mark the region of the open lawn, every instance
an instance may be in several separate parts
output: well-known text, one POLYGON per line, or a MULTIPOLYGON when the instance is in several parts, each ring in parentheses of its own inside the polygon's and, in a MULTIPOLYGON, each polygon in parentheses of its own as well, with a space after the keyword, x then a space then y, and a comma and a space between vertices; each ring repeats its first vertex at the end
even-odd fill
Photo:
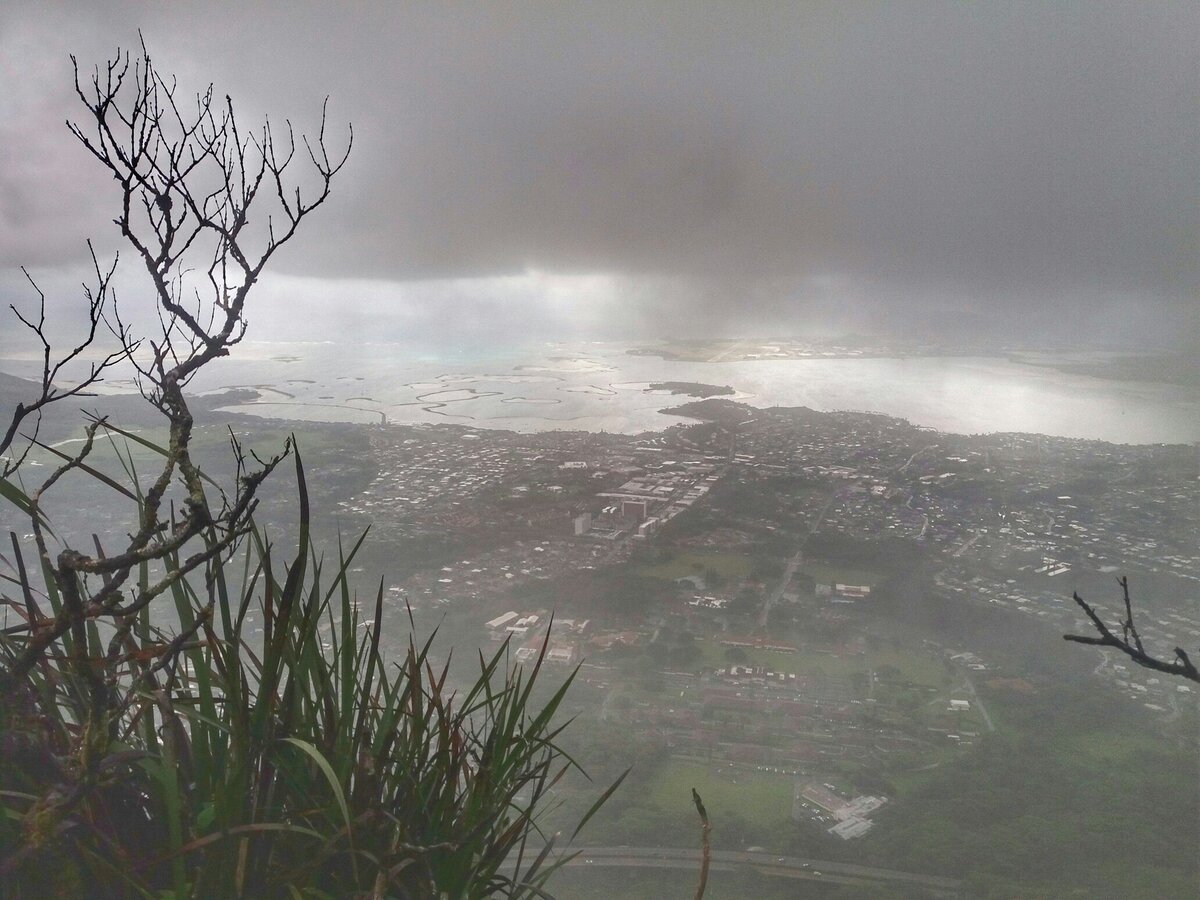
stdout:
MULTIPOLYGON (((744 648, 748 665, 765 666, 777 672, 801 674, 821 674, 842 677, 887 665, 900 671, 899 680, 925 686, 941 687, 948 677, 941 661, 918 652, 906 652, 902 650, 880 649, 869 651, 866 656, 838 656, 831 652, 802 647, 797 653, 744 648)), ((723 668, 730 664, 725 655, 727 648, 719 644, 720 635, 710 639, 696 640, 696 646, 702 653, 695 666, 705 668, 723 668)))
POLYGON ((809 576, 817 583, 830 584, 840 583, 854 585, 863 585, 874 588, 883 581, 883 575, 875 570, 835 564, 816 559, 804 561, 801 572, 809 576))
POLYGON ((790 821, 794 780, 792 776, 754 771, 719 762, 704 764, 671 759, 661 764, 640 790, 647 802, 664 810, 679 810, 681 815, 694 816, 690 792, 694 787, 701 795, 712 821, 719 822, 735 815, 765 828, 775 829, 791 828, 790 821))
POLYGON ((907 652, 901 649, 875 649, 867 652, 871 667, 877 670, 885 665, 897 669, 900 673, 899 679, 917 684, 938 687, 947 680, 948 674, 942 662, 938 659, 919 652, 907 652))
POLYGON ((671 580, 693 575, 703 576, 705 570, 710 568, 728 581, 744 578, 748 574, 750 567, 750 560, 745 556, 734 554, 684 551, 678 553, 671 558, 660 563, 644 566, 637 570, 637 574, 649 577, 671 580))
MULTIPOLYGON (((699 872, 680 869, 636 869, 625 871, 614 868, 599 868, 578 863, 560 871, 549 881, 549 892, 562 900, 646 900, 650 898, 684 898, 692 896, 697 884, 699 872)), ((740 868, 732 871, 712 870, 704 893, 705 900, 744 900, 749 896, 761 900, 793 900, 798 896, 817 898, 827 896, 838 886, 809 881, 799 882, 786 878, 769 878, 752 870, 740 868), (803 885, 803 894, 798 894, 797 884, 803 885)))
MULTIPOLYGON (((837 676, 846 676, 857 671, 866 671, 866 666, 861 657, 839 657, 831 653, 801 650, 795 653, 790 653, 748 648, 742 648, 745 652, 748 665, 763 666, 777 672, 801 674, 823 674, 837 676)), ((718 637, 710 640, 698 640, 695 645, 701 650, 702 656, 696 664, 708 668, 722 668, 730 665, 725 655, 727 648, 720 645, 718 637)))
POLYGON ((903 798, 936 777, 939 769, 945 764, 959 757, 962 751, 957 747, 947 746, 926 749, 922 754, 922 763, 918 768, 901 772, 889 772, 886 777, 889 783, 895 788, 897 798, 903 798))
POLYGON ((1131 761, 1135 756, 1152 752, 1160 748, 1160 741, 1153 735, 1128 731, 1116 733, 1108 730, 1080 731, 1063 742, 1062 750, 1070 756, 1072 750, 1098 764, 1114 764, 1119 765, 1131 761))

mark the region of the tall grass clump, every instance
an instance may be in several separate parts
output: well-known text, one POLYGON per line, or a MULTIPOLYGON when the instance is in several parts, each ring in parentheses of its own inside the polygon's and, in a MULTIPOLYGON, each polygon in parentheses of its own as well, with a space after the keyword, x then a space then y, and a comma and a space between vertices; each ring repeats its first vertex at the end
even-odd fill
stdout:
MULTIPOLYGON (((0 635, 3 693, 0 699, 0 836, 3 894, 12 897, 422 897, 544 896, 554 839, 537 828, 550 788, 574 765, 555 743, 563 726, 555 720, 570 678, 536 709, 531 699, 542 661, 525 671, 507 664, 506 647, 478 660, 475 678, 456 692, 448 688, 448 666, 430 662, 431 639, 410 641, 401 658, 387 660, 379 648, 384 611, 382 585, 362 616, 347 573, 366 535, 328 564, 310 544, 307 487, 299 454, 293 452, 300 497, 299 539, 281 567, 278 548, 255 526, 236 553, 211 559, 200 577, 173 580, 163 597, 164 611, 147 607, 120 625, 84 620, 18 678, 13 675, 35 632, 19 624, 0 635), (95 716, 96 691, 109 696, 103 714, 95 716)), ((2 602, 19 622, 52 623, 67 610, 54 576, 37 583, 15 533, 2 602)), ((144 564, 138 580, 150 583, 150 565, 144 564)), ((167 557, 166 571, 180 568, 180 559, 167 557)))

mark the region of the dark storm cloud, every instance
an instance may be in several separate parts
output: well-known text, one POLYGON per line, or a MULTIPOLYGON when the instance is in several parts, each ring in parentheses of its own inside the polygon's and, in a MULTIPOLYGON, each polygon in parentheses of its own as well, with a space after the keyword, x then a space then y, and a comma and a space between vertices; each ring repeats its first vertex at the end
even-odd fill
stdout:
POLYGON ((106 233, 107 188, 59 124, 72 109, 66 53, 97 61, 116 44, 131 45, 140 26, 159 64, 196 88, 211 78, 250 115, 267 111, 308 123, 327 92, 334 120, 353 119, 358 137, 352 165, 329 209, 281 264, 295 275, 392 279, 485 276, 525 271, 613 273, 649 286, 633 293, 672 310, 741 307, 763 322, 809 308, 827 278, 846 280, 896 308, 935 295, 977 311, 1057 309, 1067 316, 1140 304, 1185 316, 1197 294, 1200 55, 1200 5, 1090 2, 1033 4, 316 4, 129 4, 36 6, 7 12, 1 30, 8 98, 0 101, 0 236, 4 263, 49 264, 79 251, 83 235, 106 233))

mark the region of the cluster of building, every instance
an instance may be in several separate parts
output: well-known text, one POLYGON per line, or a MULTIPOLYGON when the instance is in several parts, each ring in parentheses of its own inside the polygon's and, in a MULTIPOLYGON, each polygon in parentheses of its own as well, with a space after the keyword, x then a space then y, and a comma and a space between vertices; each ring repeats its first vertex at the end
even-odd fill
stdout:
MULTIPOLYGON (((1016 578, 999 575, 954 560, 934 576, 935 586, 946 594, 960 598, 965 602, 983 602, 1038 619, 1061 633, 1094 634, 1093 626, 1065 589, 1029 588, 1016 578)), ((1174 659, 1174 647, 1189 645, 1200 646, 1200 615, 1197 611, 1196 596, 1158 597, 1154 609, 1143 609, 1136 621, 1146 651, 1163 660, 1174 659)), ((1173 679, 1160 679, 1136 667, 1133 675, 1127 666, 1115 662, 1110 651, 1100 650, 1102 661, 1094 673, 1110 680, 1122 693, 1153 711, 1176 715, 1180 706, 1195 694, 1189 686, 1176 684, 1173 679)), ((1108 598, 1094 598, 1100 607, 1116 611, 1119 601, 1115 596, 1108 598)), ((1116 612, 1109 615, 1114 625, 1116 612)))
POLYGON ((545 663, 572 666, 580 661, 582 640, 589 634, 591 620, 559 619, 552 622, 545 611, 521 613, 510 610, 484 623, 484 627, 493 642, 510 641, 515 662, 519 664, 527 664, 542 656, 545 663))
MULTIPOLYGON (((1073 565, 1134 565, 1200 582, 1200 549, 1193 538, 1200 526, 1196 449, 1186 446, 1133 446, 1033 435, 957 435, 932 432, 898 419, 863 413, 816 413, 806 410, 758 410, 712 400, 703 406, 715 416, 728 411, 722 430, 708 437, 708 446, 735 450, 729 458, 740 469, 775 478, 786 475, 818 485, 833 498, 820 527, 864 538, 905 536, 992 563, 998 558, 1060 575, 1073 565)), ((808 517, 821 501, 809 497, 792 511, 808 517)))
MULTIPOLYGON (((699 505, 704 528, 687 527, 698 519, 683 519, 671 529, 676 545, 727 553, 748 550, 769 535, 831 534, 866 542, 901 538, 927 547, 937 568, 934 587, 964 601, 997 604, 1070 632, 1087 627, 1062 584, 1075 571, 1138 565, 1195 586, 1200 577, 1200 550, 1185 538, 1200 531, 1200 493, 1179 449, 1126 447, 1018 435, 952 436, 869 413, 758 410, 718 400, 690 407, 713 411, 697 426, 678 426, 658 435, 514 434, 450 427, 382 429, 373 438, 380 473, 347 507, 370 515, 388 538, 450 532, 478 545, 461 557, 416 570, 397 590, 417 604, 463 604, 466 610, 512 608, 485 621, 475 619, 493 640, 508 640, 517 663, 541 659, 564 667, 612 649, 603 679, 621 681, 621 657, 643 659, 659 624, 672 616, 744 664, 676 672, 663 664, 670 688, 633 692, 603 711, 626 727, 659 738, 672 754, 809 775, 857 767, 915 764, 948 744, 970 744, 986 711, 977 708, 975 696, 910 685, 881 690, 874 670, 857 677, 802 673, 784 661, 813 648, 756 631, 729 609, 748 578, 715 589, 698 576, 661 610, 648 610, 641 626, 590 619, 554 621, 544 609, 522 611, 527 583, 625 564, 635 549, 659 540, 660 531, 699 505), (754 501, 735 507, 724 499, 739 485, 761 485, 754 501), (901 691, 921 698, 918 713, 893 701, 901 691), (782 661, 764 666, 766 652, 782 661)), ((819 622, 833 631, 881 593, 863 577, 837 577, 834 567, 805 582, 790 579, 767 601, 768 585, 750 585, 767 602, 787 600, 819 610, 819 622)), ((845 840, 866 834, 882 798, 848 798, 807 780, 794 798, 807 816, 845 840)), ((1200 637, 1195 592, 1156 600, 1142 625, 1147 646, 1169 658, 1174 645, 1200 637)), ((1098 669, 1150 708, 1175 711, 1187 696, 1168 681, 1130 672, 1118 656, 1098 669)), ((966 651, 948 660, 968 677, 988 667, 966 651)))
POLYGON ((886 798, 869 795, 862 795, 849 799, 841 795, 832 784, 811 782, 806 783, 796 782, 793 801, 793 820, 798 822, 808 818, 814 818, 820 821, 832 821, 836 823, 826 830, 844 840, 862 837, 874 826, 869 817, 887 803, 886 798))
POLYGON ((547 580, 564 572, 592 569, 604 560, 611 562, 618 558, 588 543, 546 539, 542 540, 515 540, 466 559, 452 561, 435 569, 420 570, 402 582, 388 588, 389 596, 404 597, 415 608, 435 606, 482 604, 505 596, 515 587, 533 581, 547 580))
POLYGON ((954 728, 918 725, 876 695, 877 676, 865 674, 860 678, 819 673, 803 674, 766 665, 736 664, 694 677, 675 672, 675 684, 656 698, 642 697, 619 712, 610 713, 628 727, 660 739, 675 755, 797 774, 817 772, 850 764, 881 766, 900 756, 921 757, 946 744, 946 734, 954 728))
POLYGON ((570 533, 573 515, 587 507, 596 491, 639 470, 637 449, 625 437, 574 432, 555 432, 532 435, 450 426, 417 425, 371 430, 370 450, 376 473, 367 488, 340 502, 343 509, 369 517, 375 526, 396 537, 467 532, 480 528, 552 534, 570 533))
POLYGON ((719 460, 715 458, 703 459, 664 460, 647 466, 645 470, 612 490, 597 492, 597 499, 605 504, 597 517, 597 522, 605 522, 601 528, 618 536, 632 525, 636 538, 647 539, 664 525, 702 499, 719 480, 719 460))
POLYGON ((340 501, 343 510, 370 518, 375 530, 402 547, 405 539, 433 538, 461 546, 468 558, 442 561, 436 570, 415 560, 414 571, 390 590, 416 608, 432 605, 491 602, 526 582, 623 562, 637 543, 646 541, 668 522, 704 498, 721 477, 721 461, 693 454, 667 455, 662 435, 641 438, 564 432, 529 435, 465 429, 460 426, 400 426, 371 432, 371 446, 378 472, 366 489, 340 501))
MULTIPOLYGON (((713 446, 737 446, 730 471, 736 476, 776 481, 791 475, 813 489, 781 500, 774 518, 742 519, 747 524, 769 525, 784 520, 797 531, 807 526, 865 541, 899 537, 928 544, 941 562, 934 585, 946 595, 1011 609, 1065 632, 1090 633, 1092 627, 1072 600, 1067 578, 1088 574, 1143 572, 1157 577, 1153 592, 1139 597, 1141 637, 1152 654, 1171 660, 1176 646, 1200 646, 1200 543, 1200 484, 1195 447, 1163 445, 1138 446, 1020 434, 966 436, 931 432, 899 420, 870 414, 752 409, 711 400, 706 406, 723 427, 709 438, 713 446)), ((1116 668, 1102 665, 1096 670, 1150 708, 1176 713, 1182 691, 1143 679, 1121 679, 1116 668)), ((835 585, 817 585, 817 592, 840 601, 866 598, 867 593, 835 585)))
MULTIPOLYGON (((761 635, 735 635, 725 634, 718 639, 721 646, 789 653, 796 653, 799 647, 793 642, 780 640, 761 635)), ((735 675, 740 673, 731 671, 730 674, 735 675)))

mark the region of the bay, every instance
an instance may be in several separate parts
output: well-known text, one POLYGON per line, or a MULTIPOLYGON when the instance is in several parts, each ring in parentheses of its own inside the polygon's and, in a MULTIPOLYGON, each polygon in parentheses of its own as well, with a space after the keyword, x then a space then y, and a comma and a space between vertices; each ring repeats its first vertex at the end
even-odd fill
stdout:
MULTIPOLYGON (((257 401, 226 407, 241 413, 299 421, 428 424, 449 423, 517 431, 580 430, 636 434, 691 420, 660 412, 693 399, 649 387, 658 382, 691 382, 732 388, 726 398, 753 405, 878 412, 940 431, 960 433, 1020 432, 1133 444, 1200 442, 1200 397, 1187 385, 1108 379, 997 356, 873 357, 785 359, 697 362, 629 354, 627 343, 578 341, 505 346, 414 345, 397 342, 366 343, 247 341, 199 374, 191 389, 204 392, 251 386, 259 393, 257 401)), ((12 353, 0 359, 0 371, 26 377, 36 376, 41 360, 12 353)), ((133 384, 113 377, 103 392, 131 391, 133 384)))
POLYGON ((729 386, 736 392, 728 397, 757 407, 786 406, 878 412, 941 431, 961 433, 1024 432, 1123 443, 1187 443, 1200 441, 1200 403, 1192 390, 1179 385, 1104 379, 996 357, 861 358, 688 362, 628 354, 628 344, 579 342, 517 347, 421 350, 396 343, 363 344, 254 342, 241 346, 233 357, 205 371, 200 388, 212 390, 241 385, 259 386, 260 402, 235 406, 238 412, 300 420, 458 424, 529 432, 562 429, 635 433, 658 430, 685 419, 659 411, 691 399, 648 389, 651 383, 669 381, 729 386))

